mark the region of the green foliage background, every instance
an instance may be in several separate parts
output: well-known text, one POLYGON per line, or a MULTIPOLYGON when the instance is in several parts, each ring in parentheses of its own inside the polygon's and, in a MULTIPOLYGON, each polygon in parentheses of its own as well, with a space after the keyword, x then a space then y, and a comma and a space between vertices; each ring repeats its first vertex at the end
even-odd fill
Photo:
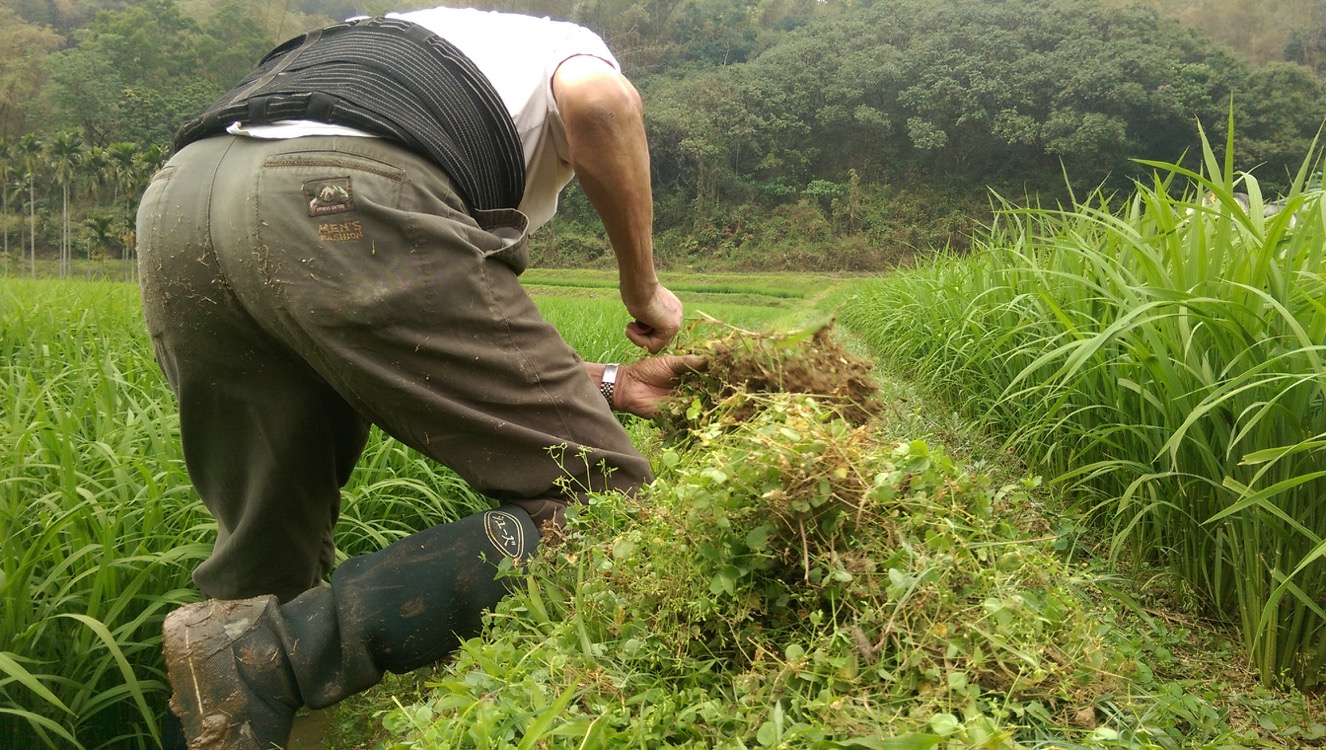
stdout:
MULTIPOLYGON (((1320 70, 1326 19, 1320 0, 1255 4, 1234 0, 1205 2, 1205 13, 1092 0, 965 2, 958 0, 763 0, 500 0, 484 7, 539 13, 583 23, 606 38, 645 97, 654 168, 660 262, 677 268, 883 270, 940 247, 965 249, 977 227, 991 217, 987 188, 1026 202, 1054 203, 1097 186, 1127 189, 1144 171, 1133 159, 1175 160, 1196 151, 1198 122, 1219 138, 1232 99, 1242 169, 1255 169, 1267 191, 1283 190, 1326 113, 1320 70), (1262 29, 1259 35, 1227 33, 1237 28, 1262 29)), ((0 14, 0 180, 6 188, 0 214, 6 259, 21 257, 114 257, 129 252, 133 199, 163 157, 175 127, 239 79, 265 51, 283 39, 351 13, 409 9, 431 3, 330 3, 223 0, 6 0, 0 14)), ((605 262, 608 246, 585 200, 572 190, 560 218, 539 237, 540 264, 568 266, 605 262)))
MULTIPOLYGON (((1080 519, 1139 563, 1174 562, 1166 595, 1216 601, 1242 623, 1240 650, 1273 682, 1282 673, 1314 685, 1324 658, 1320 484, 1321 205, 1302 194, 1320 186, 1303 160, 1322 121, 1326 2, 1152 2, 1153 7, 1086 0, 823 2, 808 0, 521 0, 493 5, 580 21, 604 35, 645 97, 654 164, 659 262, 669 269, 880 271, 949 249, 939 266, 975 283, 915 276, 858 294, 852 324, 884 352, 950 350, 922 366, 969 408, 1041 398, 1049 421, 1004 425, 1063 479, 1105 479, 1049 536, 1070 547, 1080 519), (1197 299, 1193 309, 1157 316, 1161 330, 1128 329, 1148 344, 1113 360, 1087 357, 1091 341, 1112 340, 1111 309, 1197 299), (1252 192, 1255 206, 1281 193, 1315 213, 1298 228, 1239 210, 1232 191, 1252 192), (1223 417, 1216 427, 1250 439, 1245 452, 1188 438, 1206 428, 1191 415, 1223 417), (1201 338, 1228 324, 1211 357, 1191 346, 1190 317, 1241 300, 1196 328, 1201 338), (1202 157, 1181 180, 1151 181, 1154 163, 1202 157), (1018 206, 1053 205, 1096 194, 1061 223, 1018 206), (960 256, 985 247, 985 223, 997 228, 1002 250, 969 265, 960 256), (1229 144, 1223 165, 1203 150, 1198 124, 1229 144), (1268 320, 1303 328, 1305 338, 1251 334, 1268 320), (1108 407, 1172 420, 1091 421, 1108 407), (1133 355, 1167 340, 1179 342, 1165 360, 1133 355), (988 194, 993 186, 1014 210, 995 221, 988 194), (1232 362, 1258 361, 1250 372, 1211 364, 1233 351, 1232 362), (1172 388, 1117 376, 1122 364, 1172 388), (992 302, 988 328, 968 304, 992 302), (1149 187, 1119 209, 1138 177, 1149 187), (1262 541, 1283 558, 1265 567, 1262 541), (1215 195, 1217 208, 1196 199, 1198 187, 1215 195), (1180 505, 1195 496, 1226 505, 1180 505), (1017 332, 1031 341, 1000 350, 1017 332), (1215 535, 1203 518, 1229 522, 1215 535)), ((502 737, 428 736, 492 725, 526 738, 712 744, 719 735, 765 746, 955 747, 1025 741, 1081 747, 1302 746, 1320 742, 1326 729, 1263 687, 1220 690, 1171 678, 1194 670, 1170 657, 1187 632, 1162 628, 1131 592, 1060 569, 1033 543, 1021 558, 1072 583, 966 599, 931 591, 936 604, 908 633, 844 618, 842 591, 865 576, 885 586, 873 612, 900 612, 905 587, 1001 581, 947 550, 1022 543, 986 535, 1015 529, 991 516, 992 487, 905 434, 906 454, 871 453, 859 465, 926 458, 936 487, 959 488, 963 507, 907 508, 915 527, 869 576, 827 554, 815 590, 790 592, 763 539, 715 527, 764 499, 734 492, 767 480, 750 450, 714 436, 710 453, 740 455, 728 469, 675 454, 674 486, 652 519, 606 501, 585 516, 616 533, 609 548, 584 535, 585 555, 536 572, 535 583, 562 613, 486 646, 471 645, 437 695, 389 715, 404 745, 501 743, 502 737), (661 604, 648 582, 612 578, 626 564, 647 564, 644 541, 692 527, 724 542, 694 560, 665 560, 688 594, 661 603, 678 627, 671 642, 622 629, 634 606, 661 604), (998 623, 1028 643, 981 648, 981 665, 998 665, 1016 684, 964 665, 974 646, 932 629, 956 616, 998 623), (1030 647, 1057 636, 1102 659, 1075 666, 1030 647), (600 585, 578 602, 567 581, 594 578, 639 587, 633 604, 600 585), (789 603, 822 613, 811 635, 790 635, 789 603), (899 704, 842 704, 839 691, 880 688, 899 704), (843 706, 898 720, 903 745, 843 706), (553 725, 573 699, 608 718, 553 725), (419 716, 481 715, 493 722, 418 725, 419 716), (927 577, 935 553, 947 554, 953 578, 927 577), (1110 644, 1082 623, 1097 614, 1111 625, 1110 644), (885 634, 918 650, 876 653, 885 634), (720 656, 749 670, 713 677, 720 656), (1118 598, 1128 615, 1098 609, 1100 597, 1118 598), (737 610, 700 608, 705 592, 737 610), (1068 729, 1086 707, 1097 726, 1068 729), (539 658, 509 665, 534 640, 539 658), (740 644, 760 643, 767 659, 740 653, 740 644), (1111 626, 1136 615, 1141 629, 1111 626), (845 716, 838 736, 823 727, 845 716)), ((190 595, 185 577, 211 530, 184 486, 172 422, 126 286, 36 287, 0 289, 5 406, 0 415, 10 471, 0 483, 5 609, 0 625, 0 738, 16 746, 78 738, 91 747, 149 746, 163 695, 155 627, 159 614, 190 595)), ((0 254, 4 274, 131 277, 132 217, 144 182, 166 157, 173 127, 237 80, 275 42, 335 18, 425 4, 184 0, 6 0, 0 6, 0 254)), ((483 502, 417 456, 379 440, 348 491, 342 549, 363 552, 483 502)), ((624 356, 610 271, 590 283, 543 270, 529 281, 547 293, 544 310, 591 359, 624 356)), ((785 279, 696 283, 691 308, 762 327, 821 300, 831 284, 823 276, 787 289, 785 279)), ((608 246, 583 194, 570 187, 560 217, 535 239, 539 266, 610 267, 608 246)), ((763 425, 803 454, 804 446, 774 423, 763 425)))
POLYGON ((1112 554, 1170 570, 1197 594, 1209 616, 1238 623, 1245 650, 1266 681, 1288 676, 1307 689, 1321 687, 1326 663, 1326 518, 1321 514, 1326 440, 1326 323, 1322 192, 1302 184, 1309 162, 1305 162, 1290 193, 1290 211, 1265 218, 1257 180, 1234 172, 1230 139, 1221 160, 1206 146, 1201 173, 1157 163, 1163 177, 1118 208, 1099 195, 1072 211, 1009 210, 980 252, 968 258, 948 257, 910 274, 875 282, 844 309, 844 317, 881 352, 903 363, 917 377, 961 400, 969 415, 992 425, 1017 449, 1071 491, 1079 507, 1107 537, 1112 554), (1247 212, 1233 197, 1241 189, 1255 197, 1247 212), (1172 180, 1186 198, 1175 203, 1165 188, 1172 180))

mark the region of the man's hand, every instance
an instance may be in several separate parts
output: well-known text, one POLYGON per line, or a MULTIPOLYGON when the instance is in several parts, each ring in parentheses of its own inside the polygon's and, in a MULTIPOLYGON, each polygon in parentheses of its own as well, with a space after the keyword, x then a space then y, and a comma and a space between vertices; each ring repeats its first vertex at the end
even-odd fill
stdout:
POLYGON ((669 289, 657 283, 653 295, 643 304, 633 304, 630 300, 626 300, 628 310, 634 318, 633 322, 627 325, 625 334, 631 342, 653 353, 660 351, 678 332, 683 321, 683 305, 669 289))
MULTIPOLYGON (((701 355, 663 355, 620 366, 613 395, 612 409, 646 418, 657 416, 659 403, 669 396, 681 377, 689 372, 704 370, 708 362, 701 355)), ((596 383, 601 380, 603 364, 586 363, 586 369, 596 383)))

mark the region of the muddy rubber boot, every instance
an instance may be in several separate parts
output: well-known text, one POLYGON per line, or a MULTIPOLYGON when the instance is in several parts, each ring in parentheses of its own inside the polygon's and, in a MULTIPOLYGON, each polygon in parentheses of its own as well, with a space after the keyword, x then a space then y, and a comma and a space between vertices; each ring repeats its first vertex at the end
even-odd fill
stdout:
POLYGON ((171 706, 182 719, 191 750, 267 750, 287 743, 295 711, 300 707, 323 708, 377 684, 386 671, 404 673, 433 662, 454 651, 462 640, 480 633, 484 611, 491 609, 508 593, 508 579, 495 579, 496 567, 504 556, 522 561, 535 551, 539 534, 526 512, 516 506, 505 506, 415 533, 377 552, 345 561, 333 573, 330 587, 312 589, 281 606, 274 596, 227 602, 215 600, 189 605, 168 615, 163 631, 167 666, 175 695, 171 706))
POLYGON ((269 630, 280 617, 277 596, 267 596, 244 600, 210 600, 188 605, 167 615, 163 627, 163 649, 173 692, 170 708, 180 718, 190 750, 266 750, 286 742, 299 701, 295 681, 283 654, 261 640, 254 643, 244 637, 269 630))

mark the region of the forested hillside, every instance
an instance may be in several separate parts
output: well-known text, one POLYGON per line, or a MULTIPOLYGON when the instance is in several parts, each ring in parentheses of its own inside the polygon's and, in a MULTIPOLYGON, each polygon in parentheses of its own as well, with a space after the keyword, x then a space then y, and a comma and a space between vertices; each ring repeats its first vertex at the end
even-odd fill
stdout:
MULTIPOLYGON (((938 245, 966 246, 968 236, 989 214, 990 189, 1015 202, 1053 203, 1072 191, 1126 188, 1149 173, 1136 159, 1179 160, 1198 144, 1199 122, 1213 138, 1223 138, 1232 104, 1240 169, 1253 170, 1271 191, 1284 184, 1305 157, 1326 111, 1322 80, 1326 2, 1210 1, 1197 5, 1151 0, 1152 7, 1106 0, 963 2, 959 0, 590 0, 501 0, 483 7, 539 13, 581 22, 603 34, 645 96, 655 172, 660 261, 667 266, 877 270, 938 245)), ((219 0, 4 0, 0 10, 0 172, 5 264, 11 274, 43 258, 113 258, 131 252, 133 203, 151 172, 168 154, 172 130, 241 77, 273 44, 334 18, 422 6, 428 3, 219 0)), ((596 264, 607 249, 585 200, 571 188, 561 218, 538 238, 540 264, 596 264)))
POLYGON ((1326 50, 1323 46, 1323 30, 1326 26, 1326 5, 1315 0, 1109 0, 1111 4, 1122 5, 1138 2, 1157 11, 1160 15, 1197 30, 1219 43, 1226 45, 1255 63, 1264 63, 1279 60, 1288 60, 1308 65, 1321 72, 1326 64, 1326 50))

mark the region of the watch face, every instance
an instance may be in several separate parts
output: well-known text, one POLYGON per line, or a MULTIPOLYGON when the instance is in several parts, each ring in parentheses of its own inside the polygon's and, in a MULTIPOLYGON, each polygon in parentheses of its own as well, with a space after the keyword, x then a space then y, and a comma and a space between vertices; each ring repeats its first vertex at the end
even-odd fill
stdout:
POLYGON ((601 380, 600 392, 611 406, 613 398, 613 394, 615 387, 615 383, 618 370, 618 365, 613 364, 605 365, 601 380))

